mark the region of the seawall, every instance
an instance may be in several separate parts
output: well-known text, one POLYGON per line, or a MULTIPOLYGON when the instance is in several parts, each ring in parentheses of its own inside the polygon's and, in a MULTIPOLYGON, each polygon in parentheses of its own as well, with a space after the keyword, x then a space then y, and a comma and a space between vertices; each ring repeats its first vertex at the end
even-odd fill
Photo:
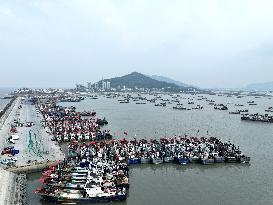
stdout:
POLYGON ((0 169, 0 179, 1 183, 0 190, 0 205, 26 205, 26 189, 27 181, 26 174, 17 174, 4 170, 0 169))

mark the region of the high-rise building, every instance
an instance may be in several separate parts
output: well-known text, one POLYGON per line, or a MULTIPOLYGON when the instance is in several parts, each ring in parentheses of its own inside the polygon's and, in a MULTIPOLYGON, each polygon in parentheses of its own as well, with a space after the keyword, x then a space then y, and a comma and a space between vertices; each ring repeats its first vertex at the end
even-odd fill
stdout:
POLYGON ((87 88, 90 89, 92 88, 92 83, 90 82, 87 83, 87 88))
POLYGON ((103 90, 107 89, 107 83, 104 81, 102 81, 102 88, 103 90))
POLYGON ((107 86, 106 86, 109 91, 111 88, 111 82, 107 81, 107 86))

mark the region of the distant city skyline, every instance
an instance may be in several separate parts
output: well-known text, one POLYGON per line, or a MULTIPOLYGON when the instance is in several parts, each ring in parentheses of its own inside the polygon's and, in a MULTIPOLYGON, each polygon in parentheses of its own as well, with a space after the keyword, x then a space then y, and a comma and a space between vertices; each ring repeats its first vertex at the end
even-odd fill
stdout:
POLYGON ((129 1, 121 0, 50 0, 46 1, 38 0, 32 0, 25 2, 15 0, 13 1, 0 1, 0 72, 1 76, 0 87, 56 87, 63 88, 74 87, 77 83, 84 84, 114 77, 126 75, 134 71, 149 75, 158 75, 165 76, 184 83, 204 88, 241 88, 248 84, 273 81, 273 23, 273 2, 268 0, 247 0, 213 1, 199 0, 195 1, 177 0, 170 1, 164 0, 133 0, 129 1))

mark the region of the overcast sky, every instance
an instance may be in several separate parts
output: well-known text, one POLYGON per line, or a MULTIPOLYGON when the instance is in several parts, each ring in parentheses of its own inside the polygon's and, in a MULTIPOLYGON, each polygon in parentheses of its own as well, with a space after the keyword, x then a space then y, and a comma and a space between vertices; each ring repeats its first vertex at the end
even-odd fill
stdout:
POLYGON ((11 0, 13 1, 0 0, 0 87, 73 87, 75 83, 83 83, 126 74, 135 71, 150 75, 155 74, 170 77, 180 81, 202 87, 241 87, 249 83, 269 81, 273 81, 273 0, 257 0, 147 0, 11 0))

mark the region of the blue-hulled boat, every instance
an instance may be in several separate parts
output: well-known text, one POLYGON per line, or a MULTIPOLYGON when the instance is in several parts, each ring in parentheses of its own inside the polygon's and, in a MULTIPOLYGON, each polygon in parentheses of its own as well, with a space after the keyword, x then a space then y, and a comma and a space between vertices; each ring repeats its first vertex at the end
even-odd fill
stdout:
POLYGON ((131 158, 133 159, 128 159, 128 165, 132 165, 139 164, 141 163, 141 159, 139 158, 131 158))
POLYGON ((183 157, 175 157, 175 162, 179 164, 185 165, 190 163, 190 162, 189 158, 183 157))

